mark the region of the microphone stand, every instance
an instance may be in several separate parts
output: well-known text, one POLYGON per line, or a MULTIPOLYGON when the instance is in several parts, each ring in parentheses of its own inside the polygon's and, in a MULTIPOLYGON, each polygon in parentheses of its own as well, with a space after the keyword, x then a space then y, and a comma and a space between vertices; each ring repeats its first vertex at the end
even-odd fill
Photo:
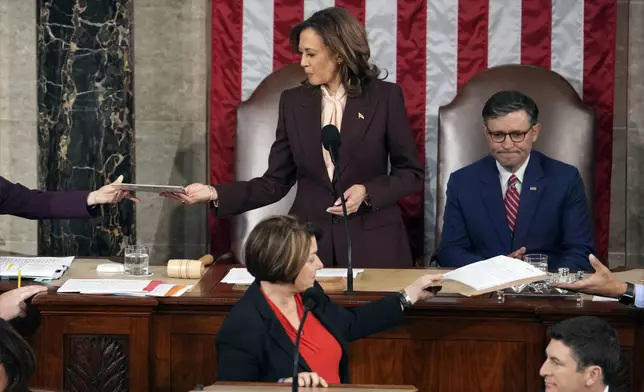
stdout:
MULTIPOLYGON (((352 248, 348 222, 348 215, 346 207, 346 201, 344 195, 344 193, 341 189, 340 196, 341 204, 343 212, 346 234, 348 254, 347 277, 347 288, 346 292, 349 294, 354 294, 353 283, 352 253, 352 248)), ((334 154, 329 154, 334 165, 338 183, 341 183, 340 179, 340 175, 339 166, 335 159, 334 154)))
POLYGON ((299 361, 299 351, 300 341, 303 329, 303 327, 309 312, 314 305, 314 301, 310 299, 305 301, 304 302, 304 311, 302 319, 296 335, 293 367, 292 382, 292 392, 297 392, 299 387, 298 369, 299 361))

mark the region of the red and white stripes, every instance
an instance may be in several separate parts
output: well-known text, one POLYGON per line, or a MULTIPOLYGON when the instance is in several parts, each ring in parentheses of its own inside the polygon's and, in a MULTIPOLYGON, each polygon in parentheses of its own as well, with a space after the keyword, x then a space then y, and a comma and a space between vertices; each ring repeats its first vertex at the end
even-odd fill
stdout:
MULTIPOLYGON (((264 77, 282 66, 299 60, 289 47, 288 35, 291 28, 317 10, 332 6, 341 6, 353 13, 366 27, 374 63, 388 71, 388 80, 400 84, 403 89, 413 132, 426 169, 425 192, 400 202, 406 216, 417 216, 424 211, 426 250, 433 248, 436 187, 436 136, 438 107, 450 101, 460 87, 475 74, 489 67, 509 63, 522 63, 551 68, 568 79, 585 101, 596 109, 598 114, 596 204, 595 218, 597 247, 600 253, 607 250, 610 190, 616 0, 397 0, 222 0, 213 2, 211 100, 211 181, 215 183, 233 181, 235 106, 248 97, 264 77)), ((213 222, 213 250, 227 249, 228 235, 221 222, 213 222)))

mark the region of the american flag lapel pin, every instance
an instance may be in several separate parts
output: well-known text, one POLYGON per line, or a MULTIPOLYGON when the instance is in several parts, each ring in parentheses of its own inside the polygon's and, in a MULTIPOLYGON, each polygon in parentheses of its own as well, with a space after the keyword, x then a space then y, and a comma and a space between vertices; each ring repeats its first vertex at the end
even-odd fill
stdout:
POLYGON ((358 118, 360 119, 364 119, 364 117, 362 113, 358 112, 358 118))
POLYGON ((536 191, 537 189, 537 187, 533 187, 535 186, 531 187, 530 186, 530 191, 536 191))

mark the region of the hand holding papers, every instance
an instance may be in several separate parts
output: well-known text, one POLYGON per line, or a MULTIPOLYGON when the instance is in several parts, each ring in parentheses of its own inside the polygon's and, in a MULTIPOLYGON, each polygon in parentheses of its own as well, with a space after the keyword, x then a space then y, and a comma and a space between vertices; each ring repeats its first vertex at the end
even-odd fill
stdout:
POLYGON ((523 261, 505 256, 499 256, 474 263, 448 272, 444 274, 444 280, 456 282, 460 294, 467 296, 479 295, 503 289, 521 284, 526 284, 541 280, 547 279, 547 273, 523 261))

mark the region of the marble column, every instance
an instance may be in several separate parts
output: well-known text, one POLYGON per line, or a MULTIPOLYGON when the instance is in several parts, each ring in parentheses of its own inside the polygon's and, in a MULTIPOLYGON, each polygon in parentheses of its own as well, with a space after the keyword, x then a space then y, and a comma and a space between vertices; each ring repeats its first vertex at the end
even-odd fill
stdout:
MULTIPOLYGON (((38 4, 37 45, 38 89, 38 188, 51 191, 64 190, 96 189, 123 174, 126 182, 134 182, 134 148, 132 82, 133 71, 131 34, 132 0, 109 0, 97 1, 75 0, 40 0, 38 4)), ((54 255, 105 256, 120 254, 124 244, 131 240, 134 233, 134 207, 127 201, 118 205, 102 206, 102 216, 94 219, 42 221, 39 226, 39 254, 54 255)))
MULTIPOLYGON (((185 185, 195 182, 207 183, 208 160, 207 155, 207 112, 209 76, 210 20, 209 0, 134 0, 134 45, 135 81, 136 173, 137 181, 144 183, 178 185, 185 185)), ((143 201, 137 208, 137 241, 151 246, 151 263, 164 264, 171 258, 198 258, 208 251, 207 207, 203 205, 184 206, 175 201, 170 201, 151 194, 140 194, 143 201)))
POLYGON ((626 154, 627 158, 626 189, 626 211, 627 231, 626 235, 627 253, 627 264, 629 268, 644 268, 644 1, 638 0, 631 0, 629 11, 629 53, 628 76, 629 80, 628 101, 627 138, 626 154))
MULTIPOLYGON (((37 188, 37 142, 36 35, 36 2, 31 0, 27 1, 6 1, 0 1, 0 175, 13 182, 18 182, 30 188, 37 188)), ((32 255, 37 253, 37 222, 10 216, 0 216, 0 254, 23 254, 32 255)))
POLYGON ((627 127, 628 103, 628 60, 629 38, 629 0, 619 0, 617 6, 617 22, 615 60, 615 75, 614 80, 615 84, 613 134, 612 168, 611 179, 611 198, 609 236, 609 266, 613 268, 623 266, 626 260, 626 161, 627 127))

